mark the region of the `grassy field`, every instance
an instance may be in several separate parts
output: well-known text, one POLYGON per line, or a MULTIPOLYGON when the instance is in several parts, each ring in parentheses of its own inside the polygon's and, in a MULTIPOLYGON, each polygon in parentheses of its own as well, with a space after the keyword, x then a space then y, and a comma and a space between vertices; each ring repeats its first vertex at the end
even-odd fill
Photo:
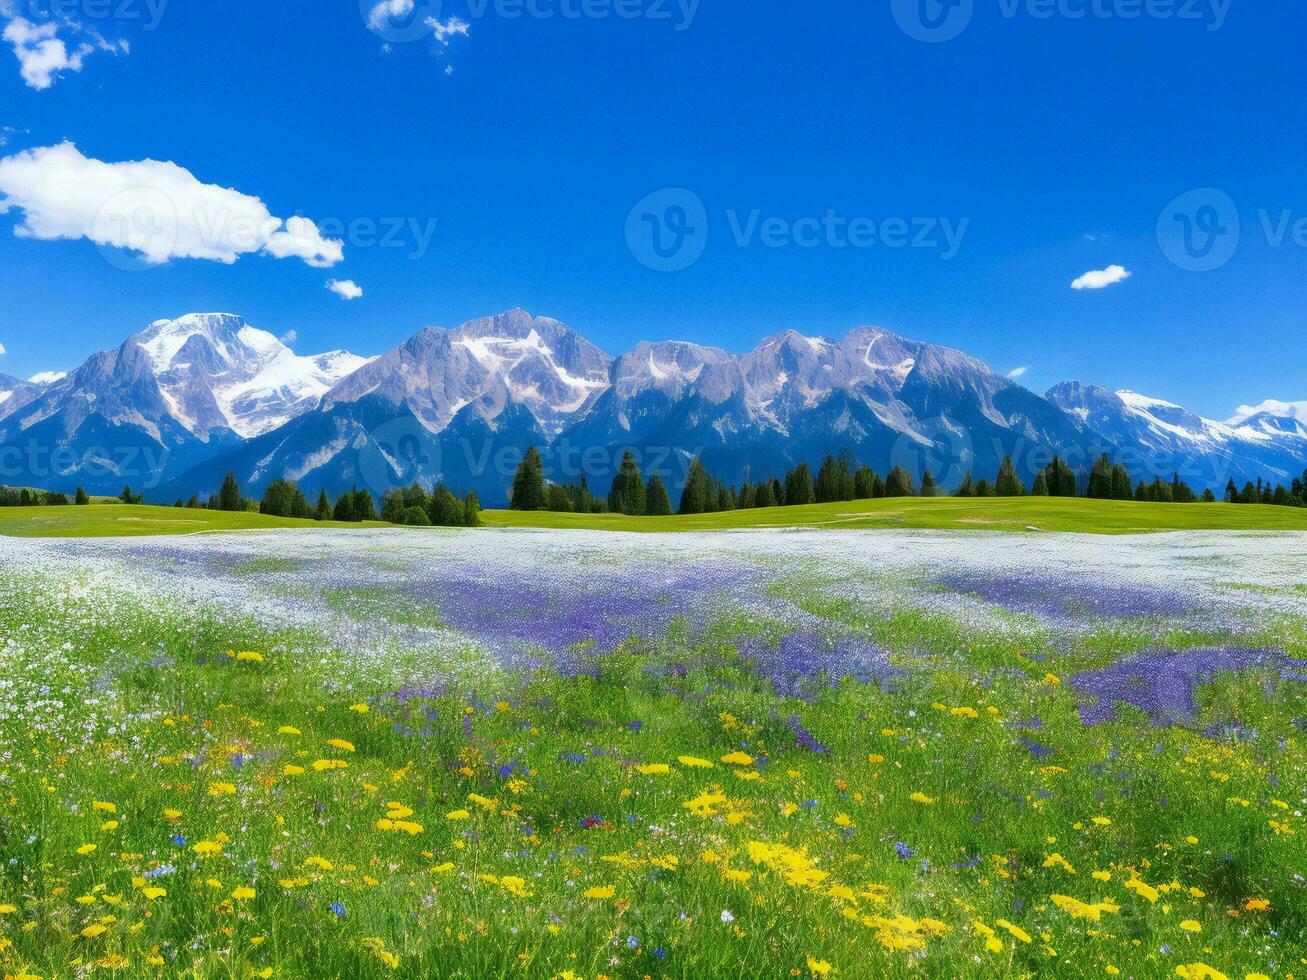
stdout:
POLYGON ((124 505, 120 503, 57 507, 0 508, 0 535, 23 537, 101 537, 167 535, 203 532, 305 527, 357 528, 362 525, 277 518, 246 512, 227 512, 142 505, 124 505))
POLYGON ((701 515, 652 518, 609 514, 587 515, 538 512, 484 511, 485 524, 500 527, 592 528, 623 531, 683 531, 765 527, 811 526, 868 529, 898 528, 1027 531, 1054 531, 1115 534, 1176 530, 1307 530, 1307 509, 1253 505, 1200 504, 1180 505, 1038 497, 1016 498, 899 498, 747 510, 701 515))
MULTIPOLYGON (((306 631, 273 631, 225 601, 221 615, 165 588, 119 597, 113 587, 86 588, 91 566, 71 562, 50 578, 0 563, 0 787, 0 977, 151 976, 170 978, 489 977, 549 980, 782 977, 822 980, 941 977, 1288 978, 1299 972, 1307 909, 1302 900, 1305 689, 1274 666, 1218 676, 1197 691, 1193 716, 1166 726, 1124 700, 1104 723, 1083 722, 1075 674, 1159 641, 1264 645, 1307 657, 1304 624, 1265 617, 1254 629, 1187 639, 1163 622, 1076 614, 1076 627, 1011 634, 909 609, 890 615, 793 574, 780 583, 792 603, 856 640, 885 649, 896 674, 883 684, 768 666, 768 634, 804 641, 755 594, 741 611, 582 654, 585 669, 501 668, 471 652, 415 660, 433 679, 411 684, 402 656, 350 659, 306 631)), ((509 580, 498 596, 480 594, 478 605, 512 609, 527 584, 509 580)), ((564 609, 527 604, 542 643, 564 609)), ((285 569, 276 553, 234 577, 247 584, 285 569)))
MULTIPOLYGON (((1211 504, 1181 505, 1028 497, 976 499, 938 498, 901 498, 747 510, 691 516, 639 517, 488 510, 481 515, 486 526, 564 529, 595 529, 636 532, 676 532, 764 527, 809 527, 875 529, 959 529, 1031 532, 1044 531, 1116 534, 1177 530, 1307 530, 1307 509, 1268 506, 1211 504)), ((258 514, 114 504, 96 504, 80 507, 0 508, 0 535, 31 537, 95 537, 156 535, 298 527, 357 527, 361 525, 274 518, 258 514)))

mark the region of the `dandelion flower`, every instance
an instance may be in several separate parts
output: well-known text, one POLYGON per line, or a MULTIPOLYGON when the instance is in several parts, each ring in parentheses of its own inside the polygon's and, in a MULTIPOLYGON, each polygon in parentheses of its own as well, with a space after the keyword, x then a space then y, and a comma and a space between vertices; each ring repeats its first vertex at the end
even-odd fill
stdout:
POLYGON ((239 886, 233 890, 231 897, 235 900, 240 901, 247 901, 256 898, 256 890, 248 886, 239 886))
POLYGON ((584 891, 584 897, 591 899, 605 900, 612 899, 615 894, 615 887, 610 885, 608 886, 598 886, 589 888, 584 891))
POLYGON ((709 760, 697 757, 686 755, 682 755, 678 757, 678 761, 681 765, 692 768, 714 768, 714 763, 709 760))

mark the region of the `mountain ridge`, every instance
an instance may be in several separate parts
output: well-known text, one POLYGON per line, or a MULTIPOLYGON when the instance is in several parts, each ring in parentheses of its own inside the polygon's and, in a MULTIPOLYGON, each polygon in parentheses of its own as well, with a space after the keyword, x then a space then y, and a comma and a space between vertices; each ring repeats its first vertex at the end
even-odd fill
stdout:
MULTIPOLYGON (((614 358, 566 324, 517 308, 448 328, 427 327, 374 358, 338 351, 304 357, 235 314, 193 314, 156 321, 113 350, 96 353, 66 377, 45 385, 0 378, 0 445, 39 442, 80 462, 42 482, 109 493, 129 481, 160 501, 213 490, 230 469, 251 494, 281 477, 336 494, 356 484, 380 492, 415 479, 477 490, 486 503, 502 503, 520 452, 532 444, 544 450, 549 477, 568 483, 584 477, 601 493, 628 448, 676 491, 694 457, 728 482, 753 479, 844 451, 884 472, 896 464, 952 487, 967 475, 992 476, 1003 456, 1011 456, 1027 482, 1057 452, 1083 470, 1102 451, 1124 460, 1138 479, 1179 471, 1198 487, 1222 488, 1227 477, 1292 476, 1307 463, 1307 424, 1295 416, 1297 403, 1266 402, 1228 424, 1201 418, 1168 401, 1066 381, 1041 396, 959 350, 901 336, 879 326, 858 326, 836 339, 783 329, 741 354, 688 341, 642 341, 614 358), (105 450, 135 445, 151 460, 145 469, 113 464, 105 450)), ((40 474, 4 472, 0 482, 25 482, 40 474)))

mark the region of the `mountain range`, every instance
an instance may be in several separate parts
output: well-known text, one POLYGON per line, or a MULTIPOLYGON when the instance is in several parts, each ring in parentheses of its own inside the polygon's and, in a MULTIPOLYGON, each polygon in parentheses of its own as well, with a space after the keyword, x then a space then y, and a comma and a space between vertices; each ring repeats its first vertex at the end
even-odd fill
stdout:
POLYGON ((414 480, 476 490, 487 505, 502 504, 521 453, 530 445, 542 449, 549 477, 566 483, 586 477, 594 492, 605 491, 625 449, 637 451, 646 475, 657 471, 675 492, 696 456, 725 481, 755 479, 843 451, 883 472, 897 464, 955 486, 969 470, 990 478, 1006 455, 1027 481, 1057 452, 1082 469, 1102 451, 1127 464, 1136 480, 1178 472, 1198 489, 1262 478, 1286 481, 1307 467, 1307 425, 1300 404, 1268 402, 1225 423, 1206 420, 1163 400, 1066 381, 1040 396, 959 351, 898 336, 879 327, 860 327, 837 339, 781 332, 744 355, 686 342, 641 343, 615 359, 563 323, 518 309, 448 329, 429 327, 377 358, 336 351, 306 358, 234 314, 195 314, 155 322, 113 350, 96 354, 67 376, 26 382, 0 375, 0 483, 116 493, 127 482, 158 503, 214 490, 230 470, 253 495, 275 479, 292 478, 310 492, 366 486, 376 494, 414 480))

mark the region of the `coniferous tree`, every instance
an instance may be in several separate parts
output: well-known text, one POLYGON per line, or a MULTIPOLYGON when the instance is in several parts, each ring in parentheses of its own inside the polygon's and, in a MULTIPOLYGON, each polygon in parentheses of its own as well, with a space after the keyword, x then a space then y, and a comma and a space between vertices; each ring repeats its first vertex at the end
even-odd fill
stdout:
POLYGON ((338 522, 350 522, 353 520, 352 515, 352 509, 354 489, 342 494, 338 497, 333 510, 333 519, 338 522))
POLYGON ((90 503, 90 499, 84 487, 80 486, 76 489, 75 502, 76 505, 87 505, 90 503))
POLYGON ((382 522, 399 524, 404 523, 403 518, 409 506, 401 489, 395 488, 386 492, 383 497, 380 515, 382 522))
POLYGON ((714 484, 712 495, 713 505, 714 512, 725 512, 734 509, 730 491, 723 481, 717 480, 714 484))
POLYGON ((713 489, 711 480, 700 461, 696 458, 691 465, 683 491, 678 512, 682 514, 701 514, 709 511, 709 496, 713 489))
POLYGON ((405 508, 392 523, 415 527, 431 527, 432 523, 428 514, 421 506, 413 505, 405 508))
POLYGON ((431 524, 435 526, 455 527, 464 525, 464 506, 444 484, 437 486, 431 495, 428 512, 431 524))
POLYGON ((199 509, 201 506, 198 495, 193 494, 186 503, 186 509, 199 509))
POLYGON ((314 516, 316 520, 321 521, 331 520, 332 515, 331 505, 325 490, 320 490, 314 516))
POLYGON ((939 495, 939 488, 935 481, 928 467, 923 475, 920 495, 924 497, 933 497, 939 495))
POLYGON ((614 478, 608 499, 608 505, 611 512, 632 515, 643 515, 646 509, 644 480, 631 452, 627 450, 621 461, 618 474, 614 478))
POLYGON ((815 491, 809 467, 806 463, 801 463, 790 470, 786 477, 784 493, 784 499, 787 506, 807 505, 815 502, 815 491))
POLYGON ((854 483, 847 456, 842 455, 838 457, 827 456, 820 467, 814 489, 816 503, 825 503, 850 500, 854 499, 854 483))
POLYGON ((1223 502, 1228 503, 1238 503, 1239 492, 1232 477, 1228 481, 1223 498, 1223 502))
POLYGON ((234 473, 228 472, 219 491, 219 509, 223 511, 240 511, 244 509, 244 502, 237 482, 234 473))
POLYGON ((475 490, 469 490, 463 501, 463 525, 469 527, 477 527, 481 525, 480 513, 481 509, 479 498, 475 490))
POLYGON ((544 509, 553 512, 567 513, 575 511, 575 504, 574 495, 568 492, 566 487, 550 483, 546 489, 546 505, 544 509))
POLYGON ((377 520, 374 502, 369 490, 365 488, 355 492, 351 510, 353 515, 352 519, 356 522, 373 521, 377 520))
POLYGON ((1109 458, 1105 452, 1094 461, 1089 480, 1087 496, 1092 499, 1111 499, 1113 494, 1113 475, 1109 458))
POLYGON ((543 463, 538 450, 531 446, 516 471, 511 494, 511 508, 515 510, 528 511, 545 509, 547 504, 543 471, 543 463))
POLYGON ((765 507, 773 507, 777 505, 771 481, 763 481, 756 486, 754 493, 753 505, 758 508, 765 507))
POLYGON ((751 509, 754 505, 754 490, 752 485, 746 482, 742 487, 737 502, 739 509, 751 509))
POLYGON ((1133 497, 1130 474, 1125 464, 1116 464, 1112 470, 1112 499, 1116 500, 1129 501, 1133 497))
POLYGON ((1201 499, 1203 503, 1216 503, 1216 496, 1210 488, 1206 488, 1203 492, 1201 499))
POLYGON ((870 499, 876 496, 876 487, 880 480, 876 473, 869 466, 863 465, 856 470, 854 477, 854 499, 870 499))
POLYGON ((1047 477, 1045 470, 1040 470, 1036 475, 1031 490, 1031 496, 1049 496, 1049 489, 1047 477))
POLYGON ((650 516, 667 516, 672 513, 670 499, 665 485, 660 476, 655 474, 650 477, 646 487, 645 498, 645 513, 650 516))
POLYGON ((259 512, 270 516, 303 518, 309 516, 309 506, 302 493, 294 483, 286 480, 277 480, 268 486, 259 506, 259 512))
POLYGON ((983 498, 988 498, 997 496, 996 490, 994 485, 990 484, 988 480, 982 479, 976 486, 975 496, 983 498))
POLYGON ((1011 458, 1005 456, 1000 465, 997 475, 995 485, 996 496, 1005 497, 1013 497, 1025 495, 1025 488, 1017 474, 1011 458))
POLYGON ((967 498, 977 497, 977 491, 971 471, 968 471, 962 481, 954 492, 954 497, 967 498))
POLYGON ((915 484, 911 475, 903 467, 894 467, 885 481, 884 497, 899 497, 916 496, 915 484))

